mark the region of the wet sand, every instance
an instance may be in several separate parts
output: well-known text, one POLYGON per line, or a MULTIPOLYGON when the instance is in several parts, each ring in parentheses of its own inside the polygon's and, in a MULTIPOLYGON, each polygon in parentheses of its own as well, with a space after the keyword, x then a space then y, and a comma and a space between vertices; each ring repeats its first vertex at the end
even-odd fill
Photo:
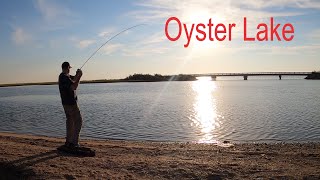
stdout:
POLYGON ((96 150, 96 157, 78 157, 56 151, 56 148, 64 143, 64 139, 40 136, 23 135, 8 133, 0 133, 0 179, 96 179, 260 179, 320 179, 320 143, 301 143, 287 144, 280 143, 274 144, 238 144, 228 147, 222 147, 212 144, 178 143, 145 142, 106 140, 81 140, 82 144, 96 150))

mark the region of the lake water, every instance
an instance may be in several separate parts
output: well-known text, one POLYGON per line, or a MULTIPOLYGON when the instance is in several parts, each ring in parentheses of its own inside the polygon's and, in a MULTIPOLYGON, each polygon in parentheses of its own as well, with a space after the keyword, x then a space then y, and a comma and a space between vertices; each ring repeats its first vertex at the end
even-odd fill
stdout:
MULTIPOLYGON (((320 81, 311 81, 299 79, 287 80, 266 79, 262 80, 225 80, 211 81, 207 78, 201 78, 197 81, 191 82, 157 82, 93 84, 81 84, 78 91, 79 104, 83 117, 84 122, 81 137, 101 139, 149 140, 153 141, 208 142, 214 143, 226 140, 233 142, 276 142, 280 141, 293 142, 320 141, 320 81)), ((63 137, 65 136, 65 117, 60 98, 57 85, 49 86, 32 86, 0 88, 0 131, 63 137)))

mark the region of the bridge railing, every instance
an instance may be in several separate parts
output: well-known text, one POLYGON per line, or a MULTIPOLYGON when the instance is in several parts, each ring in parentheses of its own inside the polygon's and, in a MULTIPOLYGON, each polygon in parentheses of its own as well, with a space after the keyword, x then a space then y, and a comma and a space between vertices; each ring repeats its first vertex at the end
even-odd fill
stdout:
POLYGON ((196 74, 190 74, 188 75, 199 76, 242 76, 249 75, 247 76, 253 75, 257 76, 262 75, 307 75, 312 73, 310 72, 248 72, 246 73, 212 73, 196 74))

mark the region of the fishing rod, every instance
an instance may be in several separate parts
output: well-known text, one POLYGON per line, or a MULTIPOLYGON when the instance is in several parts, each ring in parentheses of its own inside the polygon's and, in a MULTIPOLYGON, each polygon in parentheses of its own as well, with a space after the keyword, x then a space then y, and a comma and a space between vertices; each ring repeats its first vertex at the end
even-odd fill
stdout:
POLYGON ((140 24, 133 26, 123 30, 118 33, 110 38, 97 49, 94 53, 89 56, 89 57, 80 68, 80 71, 86 63, 97 53, 100 49, 113 39, 119 35, 131 29, 135 28, 139 26, 145 25, 147 24, 140 24))

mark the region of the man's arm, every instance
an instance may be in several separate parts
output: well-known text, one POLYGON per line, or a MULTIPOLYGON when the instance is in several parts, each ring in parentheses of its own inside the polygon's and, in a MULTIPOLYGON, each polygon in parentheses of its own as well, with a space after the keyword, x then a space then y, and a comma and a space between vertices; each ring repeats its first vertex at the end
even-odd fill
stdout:
POLYGON ((74 90, 76 90, 80 82, 81 77, 82 75, 82 71, 79 69, 78 69, 74 78, 72 81, 71 89, 74 90))

